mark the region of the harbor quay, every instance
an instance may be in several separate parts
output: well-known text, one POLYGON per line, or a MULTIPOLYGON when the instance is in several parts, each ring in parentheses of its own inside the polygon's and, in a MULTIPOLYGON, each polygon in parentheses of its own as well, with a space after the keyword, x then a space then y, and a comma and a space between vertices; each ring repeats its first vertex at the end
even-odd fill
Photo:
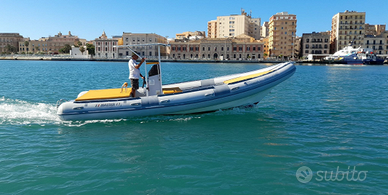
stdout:
MULTIPOLYGON (((173 59, 165 57, 166 58, 161 58, 161 62, 171 62, 194 63, 272 63, 272 64, 285 62, 292 61, 299 64, 336 64, 336 62, 334 61, 320 59, 316 60, 299 60, 301 59, 295 60, 284 59, 272 58, 251 59, 231 60, 217 60, 213 59, 209 60, 205 59, 173 59)), ((131 57, 113 59, 105 58, 75 58, 68 55, 32 55, 26 56, 28 55, 0 55, 0 60, 21 60, 44 61, 89 61, 112 62, 128 62, 131 57)), ((147 58, 147 62, 156 62, 159 60, 156 58, 147 58)), ((386 58, 383 64, 388 64, 388 58, 386 58)))

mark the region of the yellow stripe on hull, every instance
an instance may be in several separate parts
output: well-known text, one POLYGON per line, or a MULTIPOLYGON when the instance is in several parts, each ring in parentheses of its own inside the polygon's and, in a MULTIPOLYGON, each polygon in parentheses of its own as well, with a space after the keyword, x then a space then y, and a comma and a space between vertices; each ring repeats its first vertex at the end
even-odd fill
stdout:
POLYGON ((230 84, 246 80, 261 76, 269 73, 273 71, 274 70, 271 70, 267 71, 258 73, 245 76, 243 76, 231 79, 224 81, 225 84, 230 84))

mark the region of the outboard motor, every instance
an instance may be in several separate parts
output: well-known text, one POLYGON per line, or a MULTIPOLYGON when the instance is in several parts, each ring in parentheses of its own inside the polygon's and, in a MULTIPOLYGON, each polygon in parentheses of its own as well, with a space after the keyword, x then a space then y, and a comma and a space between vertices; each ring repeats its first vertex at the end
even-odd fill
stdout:
POLYGON ((160 72, 160 68, 159 64, 154 64, 156 65, 153 65, 148 73, 148 82, 149 94, 150 96, 154 95, 158 95, 163 94, 162 89, 161 76, 160 72))

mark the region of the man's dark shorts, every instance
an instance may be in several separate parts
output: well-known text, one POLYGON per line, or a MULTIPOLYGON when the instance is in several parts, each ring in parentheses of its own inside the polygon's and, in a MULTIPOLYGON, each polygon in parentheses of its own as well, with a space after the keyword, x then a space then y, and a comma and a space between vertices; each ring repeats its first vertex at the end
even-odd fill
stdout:
POLYGON ((139 89, 139 79, 130 79, 131 83, 131 87, 136 90, 139 89))

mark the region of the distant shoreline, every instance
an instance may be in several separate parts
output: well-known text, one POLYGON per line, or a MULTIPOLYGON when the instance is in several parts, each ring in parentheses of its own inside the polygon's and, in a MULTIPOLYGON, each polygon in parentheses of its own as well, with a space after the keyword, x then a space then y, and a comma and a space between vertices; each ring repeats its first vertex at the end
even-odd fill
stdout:
MULTIPOLYGON (((35 56, 0 56, 0 60, 10 60, 43 61, 86 61, 109 62, 128 62, 129 59, 110 59, 82 58, 60 57, 35 56)), ((185 60, 167 59, 163 59, 160 61, 165 62, 171 62, 194 63, 267 63, 274 64, 279 63, 288 62, 288 60, 185 60)), ((295 63, 302 64, 333 64, 332 62, 320 61, 295 61, 295 63)), ((158 60, 150 59, 146 61, 152 62, 156 62, 158 60)), ((384 64, 388 64, 387 60, 384 64)))

